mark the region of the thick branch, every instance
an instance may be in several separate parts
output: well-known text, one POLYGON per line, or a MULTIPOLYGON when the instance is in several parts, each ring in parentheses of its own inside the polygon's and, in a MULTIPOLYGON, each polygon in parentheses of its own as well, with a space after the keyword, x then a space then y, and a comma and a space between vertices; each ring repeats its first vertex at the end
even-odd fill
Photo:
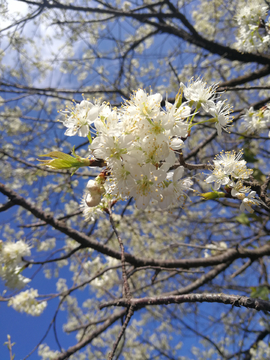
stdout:
MULTIPOLYGON (((135 13, 132 11, 124 11, 113 8, 93 8, 85 6, 77 6, 70 4, 63 4, 55 0, 52 2, 45 1, 41 2, 37 2, 29 0, 21 0, 23 2, 44 8, 56 8, 64 10, 70 10, 88 13, 110 15, 114 15, 116 18, 119 17, 131 18, 155 27, 163 33, 168 33, 206 50, 213 54, 215 54, 232 61, 236 60, 245 63, 254 62, 260 64, 269 65, 270 57, 266 55, 260 55, 249 53, 241 53, 236 50, 205 38, 198 34, 195 29, 192 31, 193 27, 184 16, 184 15, 178 12, 176 13, 162 13, 159 11, 155 13, 135 13), (183 24, 192 32, 189 33, 179 27, 168 24, 160 20, 164 20, 167 18, 175 18, 180 19, 183 24), (153 21, 147 20, 155 18, 160 21, 153 21)), ((159 1, 158 5, 160 5, 159 1)))
POLYGON ((270 74, 270 65, 266 65, 260 69, 256 70, 251 73, 248 73, 239 77, 229 80, 219 84, 219 86, 218 91, 222 91, 226 90, 227 87, 232 87, 238 85, 244 84, 248 82, 253 81, 257 79, 261 78, 270 74))
POLYGON ((131 303, 135 308, 136 311, 147 306, 168 305, 174 303, 178 304, 185 303, 195 303, 199 302, 218 303, 229 304, 233 306, 239 307, 243 306, 247 308, 251 308, 260 311, 270 311, 270 302, 259 299, 249 298, 244 296, 236 295, 222 294, 224 293, 215 294, 203 293, 201 294, 193 294, 177 295, 154 297, 150 297, 135 299, 130 299, 130 303, 126 299, 119 299, 115 301, 108 302, 100 306, 100 310, 101 309, 112 306, 118 306, 129 307, 131 303))
MULTIPOLYGON (((128 253, 124 253, 125 261, 135 266, 144 266, 148 265, 168 267, 169 268, 180 267, 184 269, 188 269, 194 267, 205 267, 212 266, 235 260, 239 258, 250 258, 251 260, 255 260, 266 255, 270 255, 270 244, 268 243, 261 247, 256 249, 249 249, 240 247, 235 249, 230 249, 222 254, 207 258, 197 258, 174 260, 164 260, 145 258, 134 256, 128 253)), ((0 183, 0 192, 9 197, 11 201, 29 211, 36 217, 44 221, 49 225, 73 239, 83 246, 96 250, 103 254, 120 260, 122 256, 121 252, 115 250, 107 246, 102 244, 83 233, 71 228, 61 221, 57 220, 51 215, 44 212, 33 205, 15 192, 5 186, 4 184, 0 183)))
POLYGON ((8 201, 8 202, 0 206, 0 212, 3 212, 7 210, 15 205, 12 201, 8 201))
POLYGON ((189 43, 195 45, 221 57, 233 61, 239 61, 243 63, 248 63, 253 62, 265 65, 269 65, 270 60, 270 56, 265 56, 257 55, 249 53, 241 53, 236 50, 229 47, 230 46, 225 46, 213 41, 207 39, 198 34, 197 35, 191 34, 187 32, 182 29, 167 24, 154 22, 148 20, 144 20, 143 22, 159 29, 161 33, 167 33, 175 36, 184 40, 189 43))

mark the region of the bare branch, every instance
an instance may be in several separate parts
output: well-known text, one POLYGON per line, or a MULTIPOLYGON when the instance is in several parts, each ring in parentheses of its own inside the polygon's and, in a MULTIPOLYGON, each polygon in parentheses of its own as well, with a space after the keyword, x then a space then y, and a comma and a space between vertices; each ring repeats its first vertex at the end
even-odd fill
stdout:
MULTIPOLYGON (((223 294, 224 293, 217 294, 213 294, 203 293, 201 294, 195 294, 177 295, 154 297, 150 297, 135 299, 131 299, 130 302, 134 307, 135 311, 147 306, 166 305, 174 303, 178 304, 199 302, 218 303, 227 304, 238 307, 244 306, 245 307, 254 309, 258 311, 270 311, 270 302, 259 299, 248 298, 244 296, 223 294)), ((100 305, 100 309, 112 306, 121 306, 128 307, 130 306, 127 300, 122 298, 112 302, 110 302, 100 305)))

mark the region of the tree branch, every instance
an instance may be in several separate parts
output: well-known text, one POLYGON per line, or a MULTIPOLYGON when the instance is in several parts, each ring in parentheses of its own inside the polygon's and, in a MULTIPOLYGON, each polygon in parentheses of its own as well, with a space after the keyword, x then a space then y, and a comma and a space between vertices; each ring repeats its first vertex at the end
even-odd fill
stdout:
MULTIPOLYGON (((270 255, 270 244, 268 243, 258 248, 254 249, 250 249, 239 247, 235 249, 230 249, 224 252, 223 254, 207 258, 197 258, 174 260, 165 260, 144 258, 135 256, 128 253, 124 253, 125 261, 126 261, 135 266, 144 266, 148 265, 168 267, 169 268, 179 267, 184 269, 188 269, 194 267, 205 267, 212 266, 242 258, 250 258, 251 260, 255 260, 266 255, 270 255)), ((49 225, 73 239, 83 246, 86 247, 91 248, 100 252, 105 255, 121 260, 122 256, 121 252, 115 250, 107 246, 102 244, 83 233, 71 228, 61 221, 54 219, 54 217, 37 208, 18 194, 1 183, 0 184, 0 192, 9 197, 13 202, 29 211, 36 217, 44 221, 49 225)))
MULTIPOLYGON (((260 311, 270 311, 270 302, 265 300, 249 298, 244 296, 236 295, 222 294, 224 293, 217 294, 201 293, 199 294, 171 295, 171 296, 148 297, 136 299, 131 299, 130 302, 134 307, 135 311, 148 306, 164 305, 168 305, 174 303, 178 304, 187 303, 195 303, 200 302, 229 304, 233 306, 239 307, 243 306, 247 308, 251 308, 260 311)), ((122 298, 115 301, 110 302, 100 305, 100 309, 102 309, 113 306, 118 306, 129 307, 130 305, 126 299, 122 298)))

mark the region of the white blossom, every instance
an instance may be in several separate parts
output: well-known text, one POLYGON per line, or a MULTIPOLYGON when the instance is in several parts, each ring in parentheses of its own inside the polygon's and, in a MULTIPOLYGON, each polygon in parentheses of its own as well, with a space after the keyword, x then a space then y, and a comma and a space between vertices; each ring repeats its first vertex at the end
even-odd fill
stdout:
POLYGON ((140 89, 139 90, 135 92, 130 101, 127 101, 127 103, 125 109, 130 116, 144 116, 151 117, 151 118, 159 114, 160 110, 160 104, 162 100, 162 98, 161 94, 157 93, 152 95, 152 94, 148 95, 144 90, 140 89))
POLYGON ((251 213, 253 212, 252 205, 260 205, 264 203, 260 200, 255 199, 256 191, 251 191, 249 187, 244 186, 242 180, 249 178, 253 171, 252 169, 247 169, 245 160, 241 160, 242 154, 243 154, 241 150, 239 153, 233 151, 231 152, 222 152, 215 158, 214 163, 214 167, 213 171, 211 175, 207 177, 206 182, 208 183, 215 182, 214 186, 214 190, 218 190, 221 185, 226 185, 228 189, 230 189, 231 196, 236 198, 242 200, 240 207, 241 212, 246 210, 251 213))
POLYGON ((215 182, 214 186, 214 190, 218 190, 221 185, 227 185, 233 188, 234 179, 247 179, 252 174, 253 170, 246 168, 246 161, 241 159, 243 153, 240 150, 239 154, 233 151, 231 152, 222 152, 218 155, 216 157, 214 161, 214 168, 211 175, 207 177, 206 182, 209 183, 215 182))
POLYGON ((250 351, 251 356, 251 360, 265 360, 270 358, 270 350, 269 343, 261 340, 255 345, 257 346, 252 346, 249 351, 250 351))
POLYGON ((47 305, 46 301, 37 302, 36 297, 38 297, 38 291, 36 290, 31 288, 31 289, 21 292, 18 294, 12 297, 8 302, 8 306, 9 306, 13 307, 16 311, 20 312, 24 312, 33 316, 38 316, 43 312, 47 305))
POLYGON ((31 281, 31 280, 23 276, 21 273, 22 268, 24 264, 22 260, 22 257, 31 255, 30 246, 22 240, 15 242, 0 242, 0 276, 5 282, 5 286, 6 286, 12 289, 22 289, 27 283, 31 281))
POLYGON ((242 120, 243 120, 240 127, 240 132, 246 133, 248 135, 259 134, 267 130, 269 125, 270 125, 270 109, 267 107, 258 111, 254 110, 253 106, 247 110, 245 112, 243 116, 242 115, 242 120))
MULTIPOLYGON (((177 152, 185 146, 185 142, 191 133, 192 120, 196 114, 191 114, 191 105, 196 104, 198 109, 202 106, 204 110, 214 117, 208 121, 215 122, 219 136, 231 121, 230 116, 231 107, 223 101, 217 101, 219 96, 215 93, 219 84, 208 86, 200 77, 195 80, 191 79, 188 85, 180 84, 180 89, 173 104, 165 101, 165 109, 161 108, 162 97, 160 93, 148 94, 142 89, 134 92, 130 100, 125 103, 120 110, 112 109, 109 104, 91 103, 87 100, 81 102, 71 112, 67 111, 70 115, 64 123, 69 128, 68 133, 73 134, 80 130, 81 134, 87 135, 85 125, 89 131, 89 127, 93 122, 95 126, 95 139, 91 140, 90 149, 95 158, 104 160, 107 167, 103 175, 93 180, 88 181, 85 194, 82 199, 81 206, 85 219, 93 221, 96 217, 100 215, 110 202, 133 197, 138 208, 145 209, 152 200, 157 201, 160 207, 164 209, 173 205, 182 205, 188 197, 186 193, 194 183, 190 178, 182 179, 184 168, 180 166, 174 170, 169 170, 174 167, 177 160, 177 152), (182 103, 183 93, 188 102, 182 103)), ((236 194, 243 193, 239 185, 235 185, 238 180, 246 179, 252 174, 252 169, 247 169, 245 160, 241 160, 242 153, 229 152, 222 153, 215 158, 213 171, 206 179, 206 183, 214 183, 213 187, 216 191, 222 186, 227 186, 236 194)), ((270 119, 270 111, 267 107, 265 113, 270 119)))
POLYGON ((250 207, 254 205, 260 206, 262 203, 262 201, 257 199, 255 199, 256 192, 255 191, 251 191, 248 195, 241 193, 235 195, 238 199, 242 200, 242 202, 240 206, 240 211, 244 212, 246 209, 249 213, 253 213, 255 211, 250 207))
POLYGON ((211 175, 208 176, 205 181, 208 183, 210 183, 214 182, 214 187, 213 185, 214 190, 217 190, 222 186, 226 185, 230 183, 230 179, 229 174, 227 174, 223 166, 216 164, 216 165, 211 175))
POLYGON ((231 190, 231 194, 233 197, 237 197, 240 195, 238 194, 244 193, 244 194, 249 192, 250 191, 250 187, 244 186, 241 180, 239 180, 235 183, 231 184, 232 188, 231 190))
POLYGON ((59 351, 56 351, 50 350, 49 346, 48 346, 45 344, 41 344, 38 348, 38 355, 41 356, 42 359, 40 360, 52 360, 56 359, 59 355, 60 354, 59 351))
POLYGON ((94 123, 96 130, 99 134, 99 135, 103 134, 111 136, 120 136, 123 130, 121 124, 122 124, 119 120, 119 114, 117 110, 115 109, 112 110, 109 105, 104 105, 106 106, 102 107, 98 117, 94 122, 94 123))
POLYGON ((208 111, 214 118, 216 120, 215 125, 217 129, 218 135, 221 136, 222 130, 226 130, 227 126, 233 121, 230 117, 230 115, 231 109, 229 105, 224 105, 226 101, 218 101, 217 103, 212 106, 209 106, 208 111))
POLYGON ((130 168, 131 174, 135 181, 134 186, 130 189, 130 193, 129 195, 135 199, 137 207, 141 209, 145 209, 149 203, 152 197, 159 202, 161 200, 161 196, 162 182, 166 177, 166 172, 160 169, 156 170, 154 166, 149 164, 141 166, 135 165, 130 168))
POLYGON ((209 87, 208 87, 206 82, 203 82, 201 78, 197 78, 196 80, 192 79, 189 81, 189 85, 185 86, 181 81, 180 86, 180 88, 182 88, 186 99, 197 104, 197 108, 201 105, 203 105, 204 110, 206 110, 210 107, 214 105, 214 100, 217 98, 216 91, 218 84, 215 84, 209 87))
POLYGON ((32 255, 31 254, 30 248, 28 244, 21 240, 18 241, 13 243, 14 242, 6 242, 1 244, 1 251, 0 255, 1 261, 5 263, 5 264, 16 265, 20 264, 22 261, 22 257, 28 256, 32 255))
POLYGON ((245 169, 246 167, 246 161, 244 160, 240 160, 243 154, 242 150, 237 153, 233 151, 223 152, 223 151, 215 157, 214 163, 215 165, 219 165, 223 167, 225 172, 229 175, 231 175, 236 168, 240 168, 245 169))
POLYGON ((188 124, 184 120, 190 116, 191 114, 191 108, 186 104, 188 103, 181 104, 181 106, 177 108, 177 106, 176 108, 177 103, 172 104, 166 101, 166 122, 165 129, 173 136, 186 137, 188 134, 188 124))
POLYGON ((253 52, 257 51, 264 52, 268 50, 270 42, 269 23, 263 21, 267 18, 268 6, 264 0, 249 0, 245 3, 241 2, 239 3, 238 12, 236 16, 236 19, 239 27, 238 30, 236 48, 241 51, 253 52))
POLYGON ((121 159, 119 158, 128 159, 129 157, 127 154, 130 146, 134 138, 133 135, 122 135, 118 137, 114 137, 102 135, 95 138, 91 144, 91 148, 96 158, 101 159, 107 160, 109 162, 121 159))
POLYGON ((77 104, 70 109, 66 108, 62 113, 65 114, 65 119, 61 120, 67 128, 65 135, 69 136, 73 136, 78 133, 79 136, 83 137, 87 137, 89 133, 90 129, 90 125, 94 123, 98 116, 104 105, 100 105, 98 101, 94 104, 84 99, 81 103, 77 104))
POLYGON ((169 172, 167 175, 167 179, 170 183, 165 188, 162 192, 162 200, 160 204, 160 208, 166 208, 172 205, 178 205, 182 206, 184 202, 188 197, 185 191, 192 190, 191 187, 193 185, 193 181, 189 178, 182 179, 184 172, 184 167, 180 166, 173 172, 169 172))

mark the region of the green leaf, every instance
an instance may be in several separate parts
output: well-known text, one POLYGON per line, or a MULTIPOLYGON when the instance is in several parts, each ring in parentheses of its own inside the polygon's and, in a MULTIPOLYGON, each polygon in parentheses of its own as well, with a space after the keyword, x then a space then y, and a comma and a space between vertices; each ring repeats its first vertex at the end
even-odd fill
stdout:
POLYGON ((248 217, 247 214, 243 213, 239 215, 235 218, 240 224, 245 225, 250 227, 250 222, 248 217))
POLYGON ((249 218, 254 219, 254 220, 259 222, 262 223, 263 223, 263 218, 253 213, 252 214, 248 214, 249 218))
POLYGON ((86 158, 81 158, 80 156, 76 155, 73 147, 73 152, 74 156, 69 155, 59 151, 54 151, 44 155, 38 155, 41 157, 50 157, 53 159, 51 160, 38 160, 43 163, 42 164, 54 169, 65 169, 74 168, 74 170, 72 174, 73 175, 76 170, 81 167, 86 166, 90 166, 90 160, 86 158))
POLYGON ((59 151, 53 151, 47 154, 41 155, 38 156, 43 157, 49 157, 53 158, 66 160, 68 161, 73 159, 73 157, 69 155, 59 151))
POLYGON ((245 147, 244 150, 243 158, 247 161, 247 162, 252 163, 258 162, 258 160, 255 155, 256 155, 249 147, 245 147))
POLYGON ((269 289, 265 286, 260 286, 258 287, 250 287, 251 291, 250 297, 255 298, 260 298, 260 299, 268 301, 269 299, 269 289))
POLYGON ((265 174, 262 173, 262 171, 256 168, 253 171, 253 172, 252 176, 258 181, 262 183, 263 182, 267 179, 266 178, 265 174))

